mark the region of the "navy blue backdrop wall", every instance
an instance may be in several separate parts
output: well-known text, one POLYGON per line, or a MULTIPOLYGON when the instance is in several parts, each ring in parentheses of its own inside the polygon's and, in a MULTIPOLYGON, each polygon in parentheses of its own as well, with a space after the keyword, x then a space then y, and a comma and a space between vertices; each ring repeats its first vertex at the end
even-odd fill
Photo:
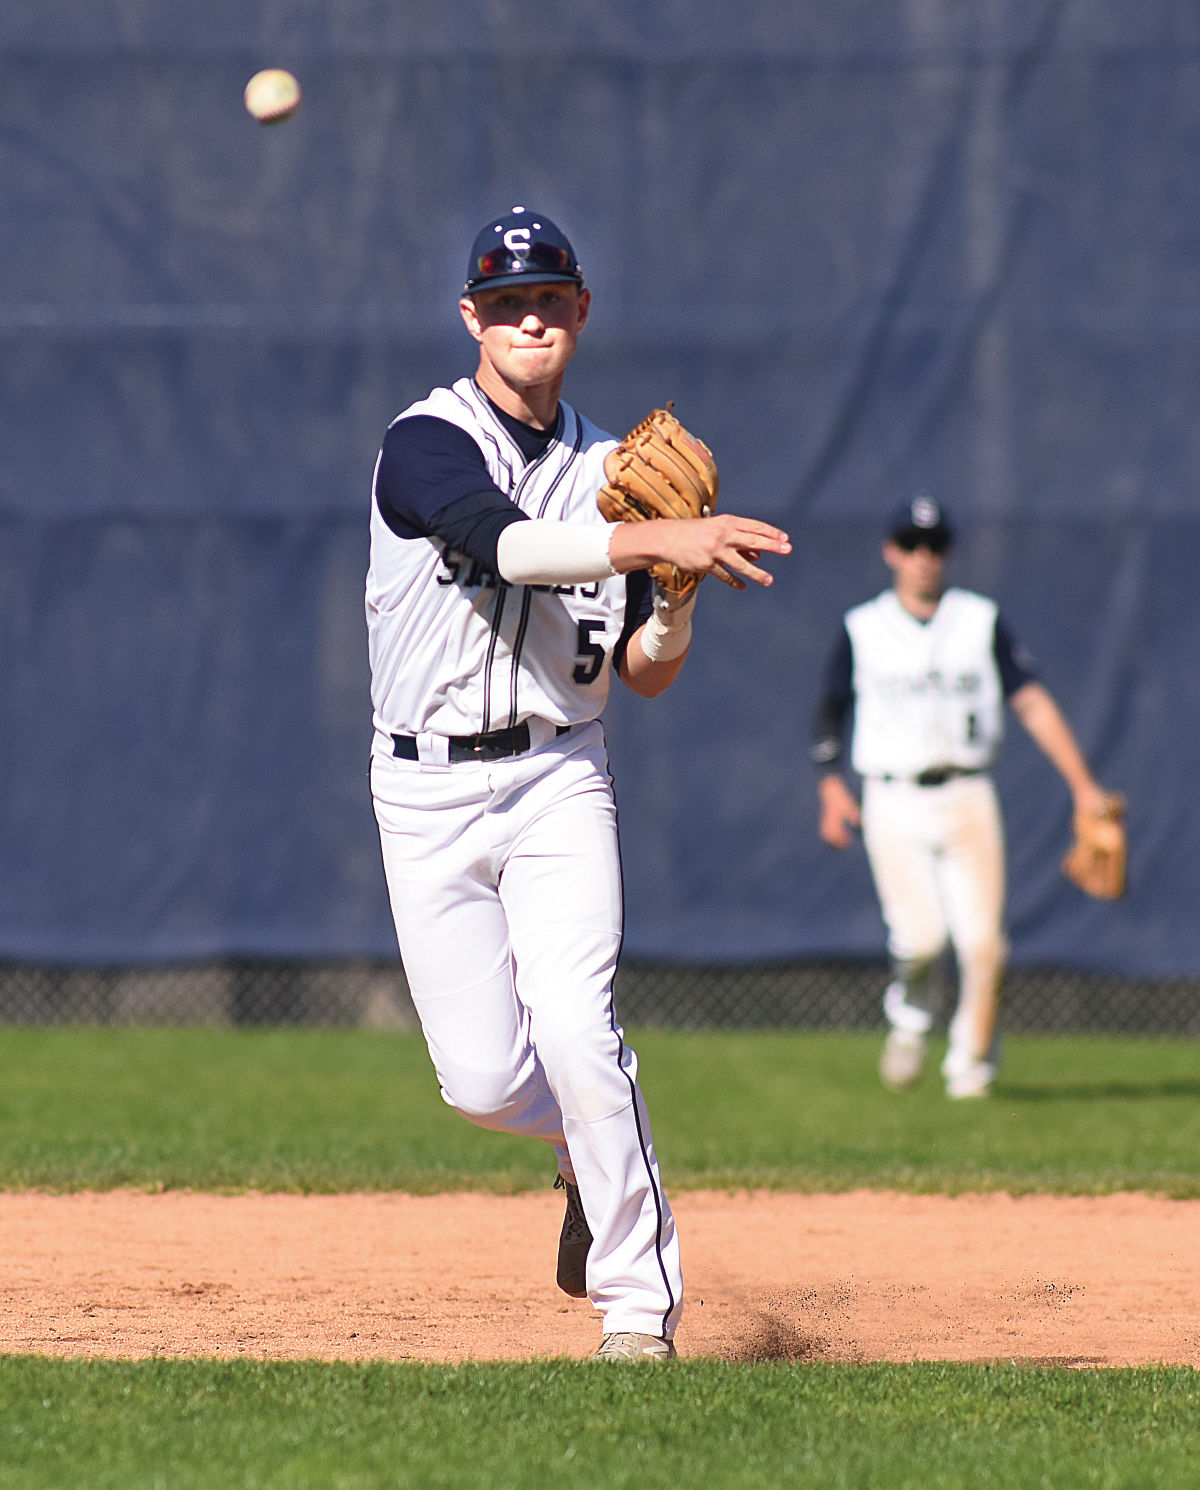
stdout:
POLYGON ((797 545, 769 594, 703 588, 695 653, 678 687, 653 704, 616 696, 608 714, 626 857, 630 953, 715 960, 879 953, 883 936, 860 850, 841 857, 818 845, 806 743, 819 663, 843 609, 881 587, 880 515, 919 486, 943 498, 964 530, 955 577, 995 595, 1066 708, 1103 780, 1131 796, 1131 895, 1117 907, 1088 904, 1057 875, 1070 809, 1062 783, 1017 730, 998 771, 1010 832, 1012 934, 1017 960, 1147 973, 1200 972, 1197 774, 1200 420, 1200 10, 1174 0, 843 1, 527 0, 209 0, 4 0, 0 39, 0 958, 111 962, 237 955, 387 955, 394 951, 366 786, 369 711, 361 599, 370 472, 385 423, 411 399, 474 365, 455 307, 466 245, 481 221, 521 200, 548 211, 574 237, 596 298, 566 396, 617 433, 668 397, 719 456, 725 504, 786 524, 797 545), (302 111, 286 126, 258 128, 240 105, 245 79, 266 64, 292 67, 306 87, 302 111))

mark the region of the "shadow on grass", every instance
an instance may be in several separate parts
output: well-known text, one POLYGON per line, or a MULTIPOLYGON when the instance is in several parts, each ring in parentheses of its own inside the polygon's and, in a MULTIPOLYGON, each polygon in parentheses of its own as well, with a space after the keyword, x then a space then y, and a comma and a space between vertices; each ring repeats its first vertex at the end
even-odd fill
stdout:
POLYGON ((1200 1079, 1168 1079, 1160 1081, 1133 1082, 1129 1081, 1110 1081, 1090 1083, 1072 1083, 1036 1085, 1006 1081, 999 1095, 1006 1099, 1049 1102, 1054 1101, 1111 1099, 1129 1101, 1152 1100, 1174 1097, 1193 1099, 1200 1098, 1200 1079))

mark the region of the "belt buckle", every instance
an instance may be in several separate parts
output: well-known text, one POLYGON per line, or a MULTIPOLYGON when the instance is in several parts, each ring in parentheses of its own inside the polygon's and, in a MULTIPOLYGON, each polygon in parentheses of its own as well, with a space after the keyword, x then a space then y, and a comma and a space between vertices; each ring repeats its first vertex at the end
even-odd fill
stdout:
POLYGON ((509 752, 504 749, 501 737, 503 732, 497 731, 481 733, 472 738, 470 749, 473 758, 478 762, 492 761, 503 758, 509 752))

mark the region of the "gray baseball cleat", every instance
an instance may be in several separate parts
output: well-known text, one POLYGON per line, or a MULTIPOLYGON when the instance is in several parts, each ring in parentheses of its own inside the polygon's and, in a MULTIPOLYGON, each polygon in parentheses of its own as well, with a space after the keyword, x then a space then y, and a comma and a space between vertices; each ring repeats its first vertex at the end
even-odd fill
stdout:
POLYGON ((571 1297, 583 1298, 587 1296, 586 1265, 593 1238, 584 1213, 578 1187, 560 1174, 556 1178, 554 1187, 566 1191, 566 1209, 559 1240, 556 1279, 558 1288, 571 1297))
POLYGON ((923 1073, 926 1059, 926 1041, 922 1035, 894 1029, 887 1036, 880 1059, 879 1072, 883 1085, 893 1092, 901 1092, 909 1089, 919 1082, 923 1073))
POLYGON ((990 1096, 995 1068, 987 1063, 977 1062, 963 1070, 945 1075, 946 1096, 955 1100, 983 1098, 990 1096))
POLYGON ((672 1341, 664 1337, 641 1333, 625 1332, 616 1332, 604 1335, 600 1345, 594 1354, 594 1358, 615 1361, 638 1362, 663 1362, 677 1357, 677 1351, 672 1341))

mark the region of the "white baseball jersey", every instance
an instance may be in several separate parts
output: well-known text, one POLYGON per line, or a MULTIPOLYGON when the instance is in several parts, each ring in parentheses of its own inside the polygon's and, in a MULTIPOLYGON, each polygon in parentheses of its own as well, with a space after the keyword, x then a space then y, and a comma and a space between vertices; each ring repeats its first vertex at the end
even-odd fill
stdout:
MULTIPOLYGON (((509 728, 533 716, 565 726, 599 718, 608 695, 611 657, 622 631, 626 594, 625 576, 576 585, 514 586, 430 537, 398 537, 371 501, 371 555, 366 597, 375 725, 385 734, 461 736, 509 728)), ((408 407, 398 419, 428 414, 461 427, 478 445, 494 484, 532 518, 600 524, 595 494, 603 482, 603 458, 617 441, 565 404, 560 404, 560 436, 528 467, 510 435, 472 379, 465 378, 408 407)))
POLYGON ((932 618, 924 623, 907 612, 891 589, 848 612, 844 622, 852 644, 855 717, 851 751, 852 766, 862 776, 914 777, 927 769, 950 766, 977 770, 991 765, 1003 740, 1004 691, 995 652, 997 607, 991 599, 953 587, 943 595, 932 618))

